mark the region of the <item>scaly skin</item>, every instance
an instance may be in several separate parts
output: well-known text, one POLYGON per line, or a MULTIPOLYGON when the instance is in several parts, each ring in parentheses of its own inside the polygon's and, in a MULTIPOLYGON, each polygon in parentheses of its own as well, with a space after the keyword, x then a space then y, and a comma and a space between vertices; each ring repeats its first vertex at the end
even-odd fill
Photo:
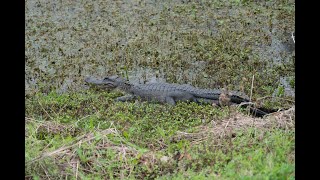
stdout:
MULTIPOLYGON (((178 100, 185 101, 190 100, 188 101, 199 102, 199 101, 210 102, 219 101, 220 93, 221 95, 221 90, 215 89, 202 89, 194 87, 190 85, 185 84, 181 85, 179 84, 161 83, 139 84, 132 84, 128 82, 117 76, 110 76, 112 77, 107 77, 102 80, 90 77, 86 78, 85 80, 87 83, 101 87, 101 88, 112 89, 118 88, 134 96, 138 96, 142 99, 149 100, 153 99, 160 102, 166 102, 166 98, 172 97, 174 101, 178 100)), ((240 104, 242 102, 249 102, 248 97, 240 92, 235 91, 231 91, 229 94, 232 103, 240 104)), ((121 98, 124 102, 127 98, 121 98)))
MULTIPOLYGON (((231 91, 215 89, 202 89, 194 87, 190 85, 185 84, 181 85, 179 84, 161 83, 139 84, 134 84, 130 83, 123 79, 117 76, 111 76, 100 80, 96 78, 89 77, 84 80, 89 84, 102 88, 112 90, 117 88, 129 94, 125 96, 119 97, 115 100, 120 101, 127 101, 139 98, 146 101, 152 101, 174 105, 179 101, 190 101, 188 102, 207 103, 216 104, 220 106, 228 105, 233 104, 239 104, 243 102, 249 102, 249 98, 245 95, 240 92, 236 91, 231 91)), ((260 117, 267 114, 263 111, 249 106, 252 113, 256 116, 260 117)))

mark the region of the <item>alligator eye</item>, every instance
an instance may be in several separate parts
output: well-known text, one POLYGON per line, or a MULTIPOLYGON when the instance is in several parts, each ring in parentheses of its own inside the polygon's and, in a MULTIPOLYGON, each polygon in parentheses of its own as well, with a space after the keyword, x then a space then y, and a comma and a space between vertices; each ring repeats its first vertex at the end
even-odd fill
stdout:
POLYGON ((105 78, 101 81, 104 83, 114 82, 114 80, 109 78, 105 78))

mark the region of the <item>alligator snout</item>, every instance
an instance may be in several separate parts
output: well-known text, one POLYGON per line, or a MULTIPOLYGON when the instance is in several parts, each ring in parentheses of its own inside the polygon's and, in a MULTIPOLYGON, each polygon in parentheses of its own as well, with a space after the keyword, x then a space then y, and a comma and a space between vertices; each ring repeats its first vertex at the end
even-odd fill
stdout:
POLYGON ((102 80, 100 80, 96 78, 90 77, 86 77, 85 80, 85 82, 89 84, 102 85, 103 84, 102 80))

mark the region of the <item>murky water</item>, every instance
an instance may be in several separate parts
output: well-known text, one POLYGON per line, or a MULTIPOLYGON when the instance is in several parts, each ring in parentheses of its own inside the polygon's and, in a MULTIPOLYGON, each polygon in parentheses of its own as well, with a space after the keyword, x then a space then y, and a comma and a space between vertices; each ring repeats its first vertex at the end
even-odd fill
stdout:
MULTIPOLYGON (((26 92, 41 88, 54 89, 63 92, 73 89, 83 88, 83 77, 90 75, 100 77, 113 74, 128 74, 130 80, 141 83, 160 81, 192 84, 200 87, 213 88, 227 83, 237 87, 243 78, 249 79, 255 70, 251 71, 250 67, 242 68, 242 60, 249 67, 256 57, 262 62, 266 61, 271 64, 282 63, 291 63, 294 53, 294 45, 290 35, 294 30, 294 14, 290 8, 294 3, 283 5, 288 10, 278 10, 279 5, 272 1, 262 3, 236 4, 229 1, 215 1, 205 0, 192 2, 188 1, 170 1, 148 0, 121 1, 57 0, 48 1, 42 0, 26 0, 26 9, 26 92), (282 16, 284 11, 288 14, 282 16), (247 51, 251 51, 246 56, 247 51), (227 63, 232 61, 237 63, 227 63)), ((284 84, 286 77, 281 77, 278 84, 284 84)), ((295 93, 291 87, 291 95, 295 93)))

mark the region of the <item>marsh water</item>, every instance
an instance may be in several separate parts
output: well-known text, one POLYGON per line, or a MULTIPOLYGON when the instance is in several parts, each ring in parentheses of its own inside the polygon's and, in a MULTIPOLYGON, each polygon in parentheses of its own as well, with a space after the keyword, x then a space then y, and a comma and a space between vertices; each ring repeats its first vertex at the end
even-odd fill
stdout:
POLYGON ((169 1, 149 0, 118 1, 100 0, 95 1, 81 0, 53 0, 49 1, 41 0, 26 0, 25 13, 26 13, 25 32, 25 75, 26 93, 55 91, 64 92, 85 88, 83 80, 86 76, 102 77, 115 74, 129 77, 131 81, 140 83, 157 82, 164 82, 185 83, 200 87, 214 88, 226 85, 234 89, 240 89, 246 92, 250 90, 252 77, 255 76, 255 91, 259 96, 266 95, 277 95, 279 88, 284 90, 284 95, 294 96, 294 68, 295 46, 292 36, 294 29, 294 1, 214 1, 210 0, 186 1, 173 0, 169 1))

